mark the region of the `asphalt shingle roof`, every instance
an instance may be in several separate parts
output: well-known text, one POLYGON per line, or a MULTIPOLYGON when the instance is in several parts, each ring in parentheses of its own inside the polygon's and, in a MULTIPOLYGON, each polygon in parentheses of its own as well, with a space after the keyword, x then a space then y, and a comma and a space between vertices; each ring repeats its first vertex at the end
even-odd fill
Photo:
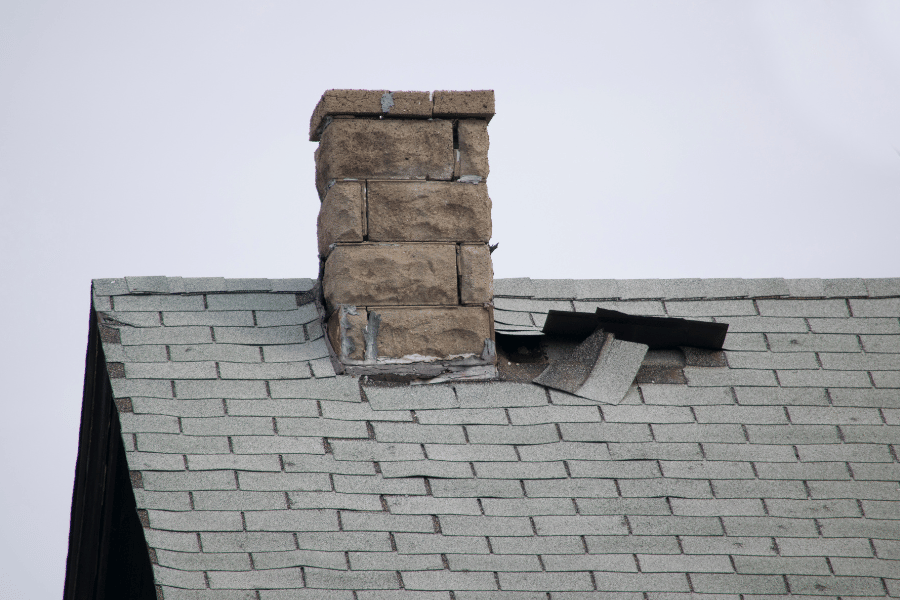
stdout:
POLYGON ((496 280, 497 332, 538 332, 549 309, 592 311, 598 306, 635 314, 685 317, 729 323, 725 367, 683 367, 686 384, 640 384, 614 407, 527 383, 499 382, 389 387, 334 374, 312 295, 313 280, 142 278, 95 280, 93 302, 102 319, 101 335, 154 575, 166 600, 197 599, 557 599, 592 598, 706 599, 900 596, 900 280, 496 280))

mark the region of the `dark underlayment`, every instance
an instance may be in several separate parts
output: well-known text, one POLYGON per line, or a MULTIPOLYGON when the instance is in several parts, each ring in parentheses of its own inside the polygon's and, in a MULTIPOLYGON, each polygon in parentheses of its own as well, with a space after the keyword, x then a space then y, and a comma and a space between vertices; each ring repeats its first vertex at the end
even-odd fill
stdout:
MULTIPOLYGON (((164 600, 603 599, 647 600, 900 597, 900 280, 526 280, 494 280, 494 315, 501 380, 420 385, 336 374, 314 295, 315 280, 150 278, 94 280, 93 305, 100 372, 109 376, 108 419, 113 443, 124 449, 119 479, 109 478, 120 520, 118 545, 151 565, 153 582, 131 583, 164 600), (595 315, 597 310, 708 322, 707 334, 727 330, 722 351, 685 343, 649 346, 616 402, 595 401, 531 382, 575 344, 541 337, 549 311, 595 315)), ((94 552, 111 552, 101 534, 94 552)), ((88 513, 98 499, 72 505, 88 513)))

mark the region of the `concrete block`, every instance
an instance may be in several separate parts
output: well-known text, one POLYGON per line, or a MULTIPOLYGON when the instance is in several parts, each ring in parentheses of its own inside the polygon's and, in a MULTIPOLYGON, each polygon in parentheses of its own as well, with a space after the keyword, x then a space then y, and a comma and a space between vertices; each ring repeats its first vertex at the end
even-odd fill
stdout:
POLYGON ((487 179, 489 172, 488 152, 489 148, 489 135, 487 129, 487 120, 474 120, 461 119, 457 125, 458 153, 458 167, 457 174, 462 181, 469 181, 482 182, 487 179))
POLYGON ((457 253, 459 284, 459 297, 462 304, 482 304, 490 302, 493 298, 493 270, 490 250, 486 244, 462 244, 457 247, 457 253))
POLYGON ((438 90, 433 93, 434 106, 433 111, 433 117, 460 117, 481 118, 489 121, 495 112, 494 91, 490 90, 456 91, 438 90))
POLYGON ((337 242, 361 242, 365 239, 366 231, 366 196, 365 183, 354 181, 340 181, 328 189, 319 211, 317 222, 317 235, 319 256, 326 257, 330 251, 330 246, 337 242))
POLYGON ((330 181, 344 179, 424 179, 449 181, 453 173, 454 159, 452 124, 448 121, 379 120, 338 119, 334 121, 323 133, 316 154, 316 183, 320 198, 324 196, 330 181))
POLYGON ((325 92, 317 104, 311 117, 309 135, 311 141, 318 141, 327 117, 336 115, 359 116, 368 116, 373 117, 382 115, 384 111, 381 99, 390 92, 386 90, 364 90, 332 89, 325 92))
POLYGON ((458 301, 455 246, 450 244, 361 244, 350 246, 339 246, 333 250, 326 261, 323 276, 323 290, 330 309, 334 310, 340 304, 360 306, 383 305, 455 305, 458 301))
POLYGON ((381 316, 381 323, 377 338, 377 352, 379 357, 398 358, 413 355, 428 357, 450 357, 464 355, 482 356, 486 340, 493 340, 491 313, 489 308, 474 307, 413 308, 369 307, 369 314, 375 313, 381 316))
POLYGON ((486 185, 437 181, 369 181, 367 185, 368 235, 371 241, 417 241, 488 242, 492 236, 491 204, 486 185))

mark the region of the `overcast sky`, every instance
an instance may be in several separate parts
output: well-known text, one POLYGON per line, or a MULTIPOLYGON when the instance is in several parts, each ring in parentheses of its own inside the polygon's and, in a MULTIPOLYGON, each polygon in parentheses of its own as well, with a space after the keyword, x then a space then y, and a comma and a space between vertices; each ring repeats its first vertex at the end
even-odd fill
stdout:
POLYGON ((747 277, 900 277, 900 2, 714 2, 342 2, 190 1, 119 2, 2 0, 0 4, 0 207, 3 405, 0 442, 0 599, 59 598, 63 583, 92 278, 137 275, 260 277, 313 277, 317 274, 315 224, 318 207, 307 121, 325 89, 495 89, 497 114, 489 128, 496 276, 546 278, 747 277))

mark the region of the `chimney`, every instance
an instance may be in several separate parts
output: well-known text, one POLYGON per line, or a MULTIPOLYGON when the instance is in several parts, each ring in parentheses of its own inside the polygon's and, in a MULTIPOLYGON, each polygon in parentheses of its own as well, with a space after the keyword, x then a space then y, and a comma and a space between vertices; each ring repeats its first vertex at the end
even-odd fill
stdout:
POLYGON ((356 375, 385 373, 457 379, 486 378, 496 376, 493 316, 493 271, 488 243, 491 237, 491 201, 487 193, 488 159, 488 124, 494 113, 494 91, 391 92, 382 90, 329 90, 322 96, 311 118, 310 140, 320 142, 315 154, 317 191, 322 202, 318 219, 318 242, 321 286, 328 315, 327 332, 334 354, 345 372, 356 375))

